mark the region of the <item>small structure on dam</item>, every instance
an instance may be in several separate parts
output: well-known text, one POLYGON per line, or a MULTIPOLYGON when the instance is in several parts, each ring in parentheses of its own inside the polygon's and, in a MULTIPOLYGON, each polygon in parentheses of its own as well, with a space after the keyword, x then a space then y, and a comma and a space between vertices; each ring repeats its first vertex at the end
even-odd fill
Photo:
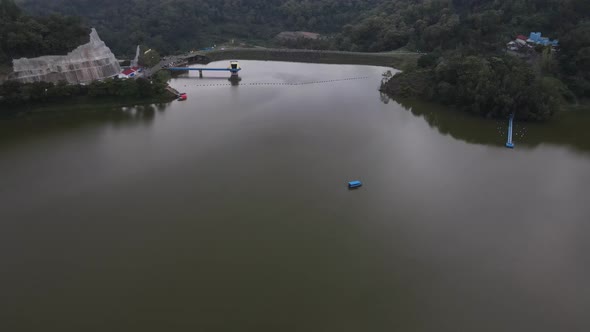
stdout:
POLYGON ((23 58, 13 60, 13 66, 14 70, 10 78, 17 81, 27 83, 43 81, 50 82, 66 81, 73 84, 88 82, 116 76, 120 73, 121 69, 117 60, 111 51, 100 38, 96 30, 93 27, 90 36, 90 40, 87 44, 81 45, 66 55, 60 56, 53 55, 34 58, 23 58))

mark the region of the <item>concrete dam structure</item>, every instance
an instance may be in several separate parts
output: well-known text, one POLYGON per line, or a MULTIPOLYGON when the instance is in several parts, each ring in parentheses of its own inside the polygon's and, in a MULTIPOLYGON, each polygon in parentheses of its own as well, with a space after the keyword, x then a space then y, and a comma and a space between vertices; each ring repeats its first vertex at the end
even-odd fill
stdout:
POLYGON ((11 79, 25 83, 37 82, 42 81, 51 82, 66 81, 73 84, 89 82, 115 76, 119 74, 121 69, 117 60, 111 51, 100 38, 94 27, 90 34, 90 41, 86 44, 80 46, 63 56, 43 56, 35 58, 23 58, 13 60, 13 65, 14 71, 11 76, 11 79))

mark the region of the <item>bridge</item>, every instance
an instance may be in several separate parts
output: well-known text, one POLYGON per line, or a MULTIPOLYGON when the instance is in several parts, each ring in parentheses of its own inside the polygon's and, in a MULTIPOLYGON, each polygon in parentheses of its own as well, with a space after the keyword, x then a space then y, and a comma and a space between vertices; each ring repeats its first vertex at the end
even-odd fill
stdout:
POLYGON ((232 77, 234 76, 238 76, 238 73, 241 69, 237 61, 230 61, 230 66, 226 68, 218 68, 196 67, 171 67, 167 68, 168 70, 175 71, 199 71, 199 77, 203 78, 203 71, 226 71, 230 72, 232 77))

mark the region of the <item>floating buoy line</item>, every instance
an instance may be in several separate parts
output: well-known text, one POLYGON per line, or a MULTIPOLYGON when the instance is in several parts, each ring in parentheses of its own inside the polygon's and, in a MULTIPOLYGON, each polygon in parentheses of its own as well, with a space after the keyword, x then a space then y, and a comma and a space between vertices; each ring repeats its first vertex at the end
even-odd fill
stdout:
MULTIPOLYGON (((323 84, 346 81, 368 79, 368 75, 363 77, 357 77, 337 79, 316 81, 302 82, 288 83, 282 82, 261 82, 243 83, 235 84, 241 86, 296 86, 316 84, 323 84)), ((210 84, 185 84, 184 87, 211 87, 226 86, 230 86, 235 85, 230 83, 214 83, 210 84)))

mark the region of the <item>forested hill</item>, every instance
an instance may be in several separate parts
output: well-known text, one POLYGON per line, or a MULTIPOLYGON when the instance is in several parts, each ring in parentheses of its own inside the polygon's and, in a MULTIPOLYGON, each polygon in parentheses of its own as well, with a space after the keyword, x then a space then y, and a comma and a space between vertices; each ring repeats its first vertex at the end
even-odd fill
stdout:
POLYGON ((391 50, 408 44, 422 50, 441 48, 472 47, 490 50, 504 44, 509 37, 532 31, 541 31, 556 38, 563 38, 582 21, 590 18, 590 1, 586 0, 233 0, 100 0, 16 0, 27 14, 38 15, 58 14, 83 17, 87 22, 97 28, 109 45, 118 53, 126 52, 129 44, 146 43, 165 52, 190 48, 229 38, 268 39, 283 30, 305 30, 337 35, 327 47, 350 50, 369 51, 391 50))
POLYGON ((202 46, 234 38, 268 40, 282 30, 305 30, 323 33, 333 37, 328 42, 324 41, 321 46, 327 48, 358 51, 387 51, 408 45, 412 49, 428 51, 439 49, 470 49, 476 52, 490 52, 500 50, 510 38, 518 34, 527 34, 531 31, 541 31, 545 35, 559 39, 566 43, 577 43, 567 38, 584 32, 577 31, 590 19, 590 1, 586 0, 224 0, 101 0, 16 0, 27 14, 42 15, 58 14, 82 17, 87 23, 97 28, 102 37, 117 54, 131 53, 137 43, 145 43, 166 53, 202 46))
POLYGON ((411 69, 394 77, 384 86, 384 90, 395 95, 415 96, 457 106, 467 111, 494 117, 506 117, 513 112, 518 118, 541 120, 551 117, 566 100, 573 101, 575 97, 590 98, 590 0, 491 0, 469 1, 461 0, 420 1, 400 0, 385 3, 369 16, 356 24, 346 28, 342 38, 354 46, 365 40, 363 47, 372 51, 392 46, 381 44, 385 41, 402 40, 397 44, 405 44, 431 53, 419 61, 419 68, 411 69), (553 50, 549 47, 538 46, 528 54, 520 54, 526 61, 505 53, 506 43, 520 34, 527 35, 532 31, 539 31, 550 38, 559 40, 559 50, 553 50), (388 39, 387 34, 397 37, 388 39))
POLYGON ((344 28, 342 48, 350 47, 362 50, 377 51, 387 50, 407 43, 421 50, 429 51, 440 49, 470 48, 480 52, 497 50, 505 45, 508 40, 519 34, 527 34, 532 31, 540 31, 553 38, 566 39, 569 33, 590 17, 590 1, 586 0, 386 0, 358 21, 344 28))
POLYGON ((31 57, 52 54, 64 54, 81 44, 88 42, 88 36, 90 32, 89 27, 84 25, 79 18, 72 17, 54 16, 34 17, 23 14, 20 9, 16 6, 13 0, 0 0, 0 65, 9 63, 11 59, 22 57, 31 57))
POLYGON ((131 54, 138 43, 147 44, 165 53, 188 50, 235 38, 268 40, 282 30, 304 30, 318 32, 331 37, 316 44, 304 43, 299 46, 357 51, 387 51, 406 46, 412 50, 428 51, 460 49, 463 53, 478 54, 502 51, 507 41, 519 34, 540 31, 545 35, 561 41, 564 57, 561 62, 570 73, 580 68, 575 58, 583 55, 588 51, 579 52, 590 45, 590 0, 166 0, 16 0, 27 14, 44 16, 54 14, 80 16, 88 24, 97 28, 101 36, 117 55, 131 54))
MULTIPOLYGON (((582 98, 590 98, 590 0, 583 0, 392 0, 384 2, 355 23, 344 27, 343 32, 338 38, 338 47, 346 49, 381 51, 403 46, 433 53, 422 63, 427 74, 429 86, 419 88, 422 96, 454 104, 461 103, 453 93, 460 87, 458 82, 443 78, 442 72, 454 77, 465 71, 471 80, 466 80, 465 87, 471 84, 483 87, 486 82, 473 79, 484 72, 473 69, 479 65, 479 70, 490 71, 495 78, 515 81, 522 79, 523 75, 510 76, 521 72, 527 77, 520 86, 505 87, 507 96, 501 104, 490 96, 498 96, 499 87, 490 88, 486 91, 469 91, 464 96, 487 101, 483 102, 463 102, 466 108, 485 114, 498 115, 506 114, 519 107, 519 103, 533 105, 529 101, 542 95, 554 94, 555 99, 571 99, 571 92, 582 98), (551 52, 547 49, 537 49, 536 56, 532 56, 526 64, 509 58, 501 60, 501 64, 493 57, 504 57, 506 43, 520 34, 526 35, 536 30, 553 39, 559 39, 560 52, 551 52), (527 102, 517 102, 520 87, 526 87, 531 97, 527 102), (544 86, 545 88, 531 90, 529 86, 544 86), (500 72, 507 69, 512 70, 505 75, 500 72), (565 83, 571 91, 563 87, 561 82, 565 83), (488 94, 489 99, 480 97, 488 94)), ((407 92, 412 90, 407 81, 394 82, 392 90, 403 90, 407 92)), ((553 111, 545 111, 533 106, 531 112, 544 113, 539 116, 526 116, 526 118, 547 118, 553 111)), ((540 104, 547 105, 547 101, 540 100, 540 104)))
MULTIPOLYGON (((430 53, 421 63, 419 70, 429 86, 419 89, 424 96, 457 105, 491 116, 502 116, 528 105, 531 113, 526 118, 548 118, 558 108, 545 105, 559 105, 562 99, 590 98, 590 0, 165 0, 17 0, 17 4, 29 15, 45 16, 54 14, 78 16, 87 24, 97 28, 101 36, 117 55, 131 54, 137 44, 145 44, 165 53, 184 51, 233 39, 268 40, 283 30, 304 30, 318 32, 328 37, 316 41, 296 40, 289 46, 362 51, 387 51, 403 47, 430 53), (519 34, 527 35, 538 30, 551 39, 559 39, 560 51, 538 49, 526 62, 505 55, 506 43, 519 34), (453 94, 464 87, 465 93, 453 94), (467 80, 454 80, 459 75, 467 80), (469 90, 472 86, 483 90, 469 90), (516 81, 520 84, 507 84, 516 81)), ((55 34, 53 28, 40 28, 26 22, 32 18, 8 13, 19 10, 8 6, 7 16, 17 23, 16 34, 21 38, 1 38, 5 55, 11 52, 37 54, 42 50, 63 49, 73 30, 65 30, 63 39, 50 42, 55 34), (20 47, 13 50, 5 45, 7 40, 20 47), (40 39, 34 36, 48 32, 54 33, 40 39), (35 39, 44 46, 38 47, 35 39)), ((398 74, 388 90, 411 91, 408 76, 402 81, 398 74)), ((56 20, 59 34, 63 18, 37 19, 43 27, 51 20, 56 20)), ((5 29, 6 24, 0 23, 0 29, 5 29)), ((14 0, 0 0, 5 4, 14 0)))
POLYGON ((182 50, 188 50, 199 46, 204 47, 223 40, 234 39, 270 39, 283 30, 306 30, 327 33, 338 33, 344 25, 361 19, 362 14, 381 4, 385 0, 316 0, 310 1, 292 0, 126 0, 17 0, 18 4, 28 13, 34 15, 45 15, 56 13, 83 17, 87 22, 97 28, 101 36, 117 54, 132 52, 133 46, 139 43, 145 43, 166 53, 182 50))

